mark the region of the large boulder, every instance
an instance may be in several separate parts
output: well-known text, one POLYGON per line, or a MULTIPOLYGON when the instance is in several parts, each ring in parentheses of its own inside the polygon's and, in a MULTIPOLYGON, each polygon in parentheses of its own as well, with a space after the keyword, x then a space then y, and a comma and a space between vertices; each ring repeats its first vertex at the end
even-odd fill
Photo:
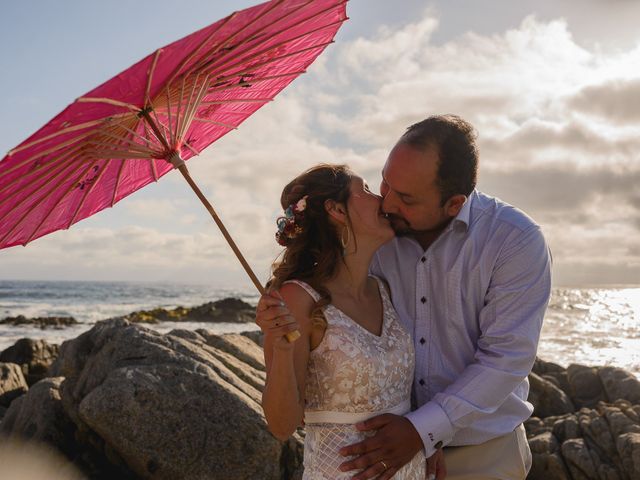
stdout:
POLYGON ((634 404, 640 404, 640 381, 632 374, 622 369, 608 366, 598 368, 598 374, 602 384, 608 401, 611 402, 622 399, 626 400, 634 404))
POLYGON ((12 363, 0 363, 0 406, 7 407, 16 399, 28 391, 28 386, 21 369, 19 365, 12 363))
POLYGON ((577 408, 587 407, 588 408, 594 408, 599 402, 607 400, 605 391, 599 376, 597 368, 575 364, 571 364, 567 369, 568 378, 570 385, 570 396, 577 408))
POLYGON ((529 376, 530 390, 528 399, 534 407, 534 415, 542 418, 555 415, 560 415, 573 412, 575 408, 569 397, 557 386, 548 380, 532 372, 529 376))
POLYGON ((63 377, 45 379, 33 385, 27 393, 13 401, 0 425, 0 433, 6 436, 12 436, 24 441, 34 441, 43 442, 55 447, 70 457, 74 456, 75 451, 74 444, 74 435, 75 427, 66 414, 62 406, 59 390, 63 377))
POLYGON ((59 347, 55 344, 50 344, 43 340, 35 340, 28 338, 24 338, 19 340, 13 345, 0 353, 0 362, 10 362, 20 365, 27 381, 28 385, 32 385, 46 376, 49 368, 57 356, 59 347))
POLYGON ((167 479, 278 479, 299 476, 302 451, 301 440, 298 435, 283 444, 268 432, 260 403, 265 374, 257 346, 244 337, 235 336, 228 340, 209 334, 180 330, 164 335, 120 319, 97 323, 94 328, 61 346, 60 355, 52 369, 66 378, 61 387, 61 398, 65 411, 79 429, 76 436, 94 449, 94 459, 101 455, 113 465, 122 465, 125 479, 128 470, 142 478, 167 479))

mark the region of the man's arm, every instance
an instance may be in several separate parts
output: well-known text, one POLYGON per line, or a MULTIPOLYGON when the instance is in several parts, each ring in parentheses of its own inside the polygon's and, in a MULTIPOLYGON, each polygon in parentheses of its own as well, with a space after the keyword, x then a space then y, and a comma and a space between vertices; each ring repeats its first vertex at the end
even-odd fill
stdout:
POLYGON ((373 466, 380 461, 396 466, 407 457, 406 453, 390 447, 385 450, 384 458, 373 458, 380 447, 377 437, 383 435, 388 445, 404 445, 403 439, 419 434, 427 457, 433 455, 437 449, 449 443, 457 431, 493 414, 524 380, 530 372, 534 362, 543 318, 549 300, 551 284, 550 276, 551 260, 547 245, 538 227, 532 227, 505 244, 497 260, 478 320, 481 332, 474 360, 451 385, 420 408, 402 418, 383 420, 379 417, 366 421, 362 430, 378 430, 375 436, 340 451, 344 455, 362 455, 344 465, 346 469, 366 469, 354 478, 365 479, 376 475, 373 466), (388 435, 396 435, 398 439, 390 439, 388 435))
POLYGON ((498 257, 478 320, 481 333, 476 350, 474 362, 466 367, 460 376, 442 392, 438 393, 432 400, 407 416, 422 438, 426 455, 431 455, 439 446, 448 444, 457 431, 493 414, 527 377, 534 363, 544 314, 549 300, 551 285, 551 258, 544 238, 538 227, 532 227, 510 243, 506 244, 498 257))

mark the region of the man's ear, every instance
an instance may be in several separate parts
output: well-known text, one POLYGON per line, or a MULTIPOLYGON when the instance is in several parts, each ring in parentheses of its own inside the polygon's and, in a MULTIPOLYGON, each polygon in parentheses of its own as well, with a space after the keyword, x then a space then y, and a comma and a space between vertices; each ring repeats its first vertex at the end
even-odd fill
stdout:
POLYGON ((342 203, 334 201, 336 200, 327 199, 324 204, 325 209, 331 218, 341 224, 345 224, 347 220, 347 211, 345 205, 342 203))
POLYGON ((444 209, 448 216, 454 217, 458 214, 465 203, 467 199, 466 195, 458 194, 449 198, 445 204, 444 209))

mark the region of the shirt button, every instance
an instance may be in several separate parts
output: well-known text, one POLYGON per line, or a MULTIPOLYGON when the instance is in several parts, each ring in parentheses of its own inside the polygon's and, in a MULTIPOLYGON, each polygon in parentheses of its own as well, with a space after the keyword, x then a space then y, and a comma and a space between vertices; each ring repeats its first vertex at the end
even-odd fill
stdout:
POLYGON ((422 261, 423 263, 426 261, 426 257, 422 257, 421 259, 421 263, 422 261))
POLYGON ((435 449, 440 449, 443 445, 442 441, 438 441, 434 446, 435 449))
POLYGON ((423 344, 424 344, 426 340, 425 340, 423 336, 420 340, 420 343, 423 344))
POLYGON ((421 386, 425 384, 425 382, 422 378, 421 380, 420 378, 419 383, 421 386))
POLYGON ((421 301, 423 304, 426 303, 427 300, 426 297, 423 296, 421 299, 421 301))

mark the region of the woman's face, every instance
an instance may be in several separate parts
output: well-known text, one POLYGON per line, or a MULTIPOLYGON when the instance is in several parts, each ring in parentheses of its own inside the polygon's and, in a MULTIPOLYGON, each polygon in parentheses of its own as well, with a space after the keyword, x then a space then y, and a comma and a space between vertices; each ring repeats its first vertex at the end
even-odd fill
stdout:
POLYGON ((369 187, 361 177, 354 175, 351 181, 350 190, 350 197, 347 204, 349 216, 353 233, 358 239, 358 241, 372 241, 377 244, 381 245, 392 239, 395 234, 388 219, 384 215, 382 211, 382 197, 370 191, 369 187))

